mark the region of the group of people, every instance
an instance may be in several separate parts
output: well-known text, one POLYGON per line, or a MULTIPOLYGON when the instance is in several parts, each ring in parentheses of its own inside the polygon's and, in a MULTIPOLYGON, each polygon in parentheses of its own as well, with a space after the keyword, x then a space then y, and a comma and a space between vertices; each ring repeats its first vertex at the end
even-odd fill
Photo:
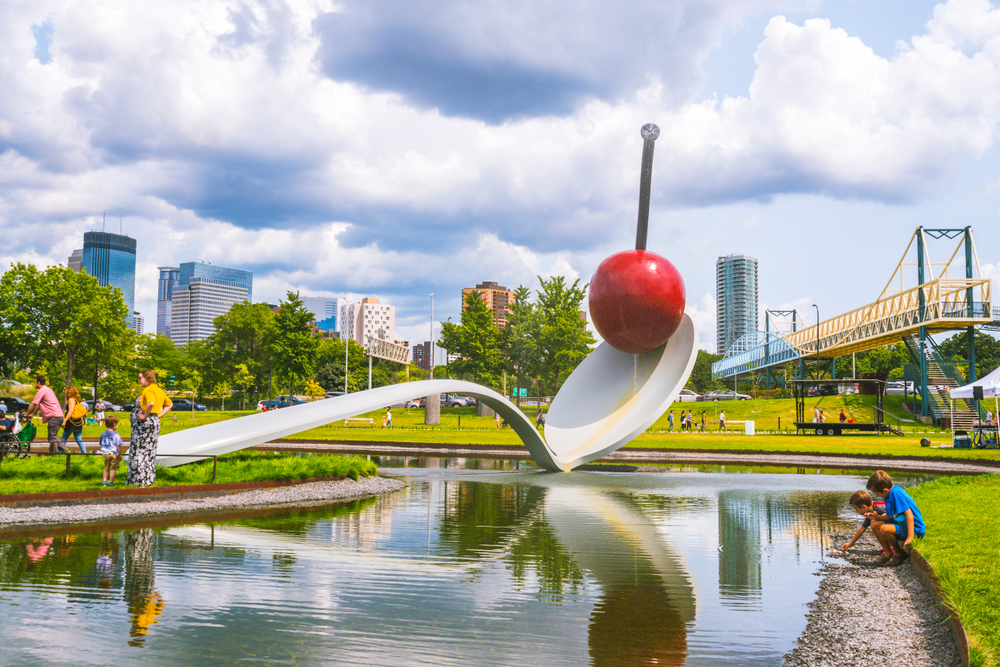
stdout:
MULTIPOLYGON (((139 383, 142 387, 142 392, 130 416, 131 435, 128 452, 129 460, 126 484, 130 486, 147 486, 155 483, 155 464, 161 418, 171 410, 172 401, 157 384, 155 371, 147 369, 139 374, 139 383)), ((36 392, 26 412, 28 419, 37 414, 46 425, 50 454, 65 453, 68 440, 72 436, 83 454, 89 453, 82 439, 82 432, 89 410, 76 387, 67 387, 64 393, 65 404, 61 405, 54 391, 48 386, 42 374, 35 377, 36 392), (60 428, 62 432, 61 441, 59 435, 60 428)), ((104 459, 104 474, 102 486, 113 486, 115 474, 123 460, 120 449, 125 445, 117 431, 120 422, 116 415, 104 415, 106 404, 99 398, 94 407, 94 416, 106 429, 100 438, 100 453, 104 459)))
MULTIPOLYGON (((697 425, 701 431, 705 431, 707 424, 706 410, 702 411, 701 416, 700 425, 696 423, 693 413, 690 409, 686 412, 682 409, 680 412, 680 430, 685 431, 692 431, 697 425)), ((670 410, 667 417, 668 421, 669 430, 673 430, 675 421, 673 410, 670 410)), ((720 411, 720 430, 725 430, 725 410, 720 411)))
POLYGON ((925 525, 920 512, 912 498, 904 489, 893 483, 889 474, 879 469, 870 478, 866 486, 867 490, 854 493, 849 502, 853 509, 866 519, 859 526, 851 540, 840 547, 844 552, 855 544, 865 531, 870 529, 881 547, 881 554, 874 565, 898 566, 909 557, 909 548, 914 538, 923 538, 925 534, 925 525))

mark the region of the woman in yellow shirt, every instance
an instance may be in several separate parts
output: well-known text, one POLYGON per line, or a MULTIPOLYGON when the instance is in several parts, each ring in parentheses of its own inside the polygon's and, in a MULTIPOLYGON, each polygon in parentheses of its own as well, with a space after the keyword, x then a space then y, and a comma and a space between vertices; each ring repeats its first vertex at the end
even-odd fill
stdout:
POLYGON ((129 464, 126 481, 127 485, 147 486, 155 483, 155 465, 160 427, 160 419, 171 410, 172 402, 162 389, 156 384, 156 376, 154 370, 148 369, 140 373, 139 382, 144 389, 130 416, 131 432, 129 451, 129 464))

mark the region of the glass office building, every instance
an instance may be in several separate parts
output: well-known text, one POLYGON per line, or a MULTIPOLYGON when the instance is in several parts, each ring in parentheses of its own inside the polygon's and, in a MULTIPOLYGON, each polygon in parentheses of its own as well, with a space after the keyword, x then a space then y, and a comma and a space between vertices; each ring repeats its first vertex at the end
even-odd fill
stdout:
POLYGON ((735 254, 717 259, 717 354, 724 354, 735 341, 745 334, 755 332, 757 328, 758 316, 758 293, 757 260, 749 256, 735 254))
POLYGON ((302 297, 305 308, 314 314, 317 328, 324 331, 330 331, 335 332, 338 330, 337 321, 338 299, 326 297, 308 297, 302 297))
POLYGON ((172 289, 170 312, 170 339, 180 346, 195 340, 204 340, 214 333, 214 319, 228 312, 234 303, 252 300, 252 272, 199 262, 190 262, 180 264, 178 282, 172 289))
POLYGON ((157 303, 156 333, 161 334, 169 338, 171 334, 171 321, 173 293, 179 283, 180 271, 179 267, 158 267, 159 273, 157 303))
POLYGON ((93 231, 84 233, 84 245, 81 264, 88 274, 96 278, 101 286, 111 286, 119 289, 130 313, 126 318, 129 327, 133 326, 132 316, 135 304, 134 300, 136 257, 136 240, 120 234, 93 231))

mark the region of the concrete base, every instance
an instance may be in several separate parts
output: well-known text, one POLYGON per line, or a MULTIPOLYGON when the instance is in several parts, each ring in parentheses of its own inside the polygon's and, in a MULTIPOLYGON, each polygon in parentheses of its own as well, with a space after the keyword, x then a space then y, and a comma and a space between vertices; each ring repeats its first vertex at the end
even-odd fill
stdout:
POLYGON ((495 411, 481 401, 477 401, 477 415, 481 417, 492 417, 495 415, 495 411))
POLYGON ((931 416, 921 416, 917 418, 920 422, 925 424, 932 425, 935 419, 931 416))
POLYGON ((425 425, 440 425, 440 394, 435 394, 425 398, 425 425))

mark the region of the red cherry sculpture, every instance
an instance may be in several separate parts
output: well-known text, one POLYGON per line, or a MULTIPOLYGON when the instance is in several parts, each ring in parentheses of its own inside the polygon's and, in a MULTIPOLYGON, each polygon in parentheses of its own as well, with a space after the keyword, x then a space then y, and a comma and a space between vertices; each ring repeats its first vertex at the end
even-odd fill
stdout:
POLYGON ((659 134, 659 128, 650 122, 641 128, 641 135, 644 141, 641 172, 639 212, 637 225, 636 250, 617 253, 601 262, 591 281, 589 292, 589 309, 595 326, 603 338, 614 348, 627 353, 638 354, 650 351, 665 343, 678 327, 684 312, 686 298, 683 280, 674 266, 665 258, 646 250, 654 142, 659 134))
POLYGON ((629 250, 612 255, 600 264, 591 281, 589 291, 589 310, 595 326, 603 338, 614 348, 627 353, 638 354, 650 351, 665 343, 678 327, 684 312, 686 299, 684 283, 679 273, 671 263, 660 255, 645 250, 629 250))

